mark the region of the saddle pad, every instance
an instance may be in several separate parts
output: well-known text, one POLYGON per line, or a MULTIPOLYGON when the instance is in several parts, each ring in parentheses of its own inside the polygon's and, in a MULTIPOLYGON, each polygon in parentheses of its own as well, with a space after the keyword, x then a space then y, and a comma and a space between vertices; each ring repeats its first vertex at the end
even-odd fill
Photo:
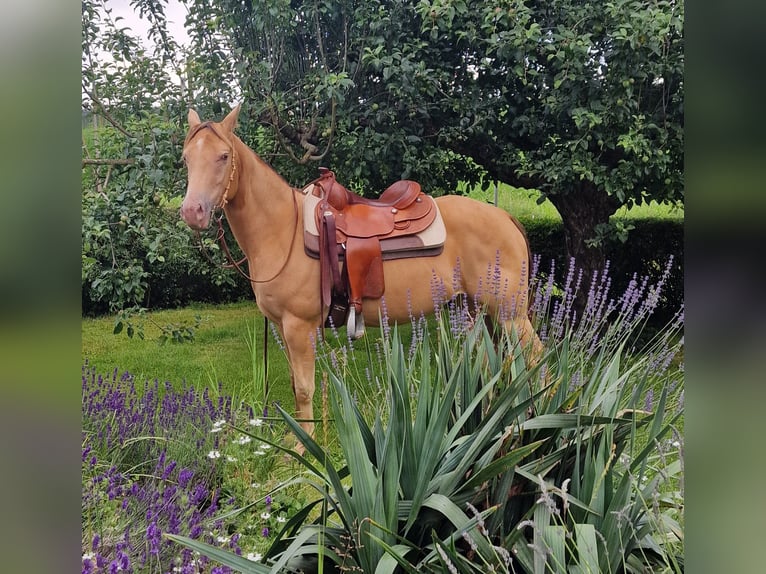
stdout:
MULTIPOLYGON (((435 203, 436 216, 432 224, 420 233, 381 239, 380 244, 384 260, 410 257, 438 255, 442 250, 446 237, 446 229, 437 204, 435 203)), ((303 204, 304 234, 304 245, 306 253, 313 258, 319 258, 319 232, 314 215, 317 206, 321 199, 312 193, 313 184, 302 190, 305 197, 303 204)))

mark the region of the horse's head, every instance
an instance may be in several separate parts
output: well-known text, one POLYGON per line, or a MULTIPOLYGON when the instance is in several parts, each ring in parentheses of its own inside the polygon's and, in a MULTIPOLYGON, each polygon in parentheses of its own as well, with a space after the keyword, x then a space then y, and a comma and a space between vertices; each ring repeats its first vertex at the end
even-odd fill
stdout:
POLYGON ((180 210, 182 219, 193 229, 204 229, 208 227, 213 209, 225 206, 226 202, 232 199, 237 190, 237 165, 233 131, 237 120, 239 109, 239 104, 220 123, 210 122, 202 122, 196 111, 190 109, 188 115, 189 128, 184 145, 183 158, 188 170, 187 191, 180 210))

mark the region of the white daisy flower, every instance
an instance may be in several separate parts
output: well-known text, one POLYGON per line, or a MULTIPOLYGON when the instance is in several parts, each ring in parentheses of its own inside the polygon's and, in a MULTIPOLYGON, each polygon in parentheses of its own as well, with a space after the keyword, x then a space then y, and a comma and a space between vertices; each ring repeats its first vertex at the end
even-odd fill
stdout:
POLYGON ((215 459, 220 458, 221 454, 218 450, 212 450, 206 455, 211 459, 215 459))
POLYGON ((285 523, 287 520, 285 516, 280 515, 280 516, 277 517, 277 522, 280 523, 285 523))
POLYGON ((253 453, 257 456, 261 456, 267 454, 262 450, 257 450, 253 453))
POLYGON ((263 422, 263 420, 259 418, 254 418, 249 421, 249 424, 252 426, 258 427, 262 426, 263 422))
POLYGON ((255 553, 251 552, 246 555, 247 559, 251 561, 257 562, 261 561, 263 557, 261 553, 257 552, 255 553))
POLYGON ((267 520, 271 517, 270 513, 266 512, 262 512, 260 516, 262 520, 267 520))
POLYGON ((237 460, 235 457, 228 455, 227 454, 226 459, 229 462, 236 462, 237 460))
POLYGON ((237 444, 243 445, 251 442, 252 438, 246 435, 242 435, 236 439, 237 444))

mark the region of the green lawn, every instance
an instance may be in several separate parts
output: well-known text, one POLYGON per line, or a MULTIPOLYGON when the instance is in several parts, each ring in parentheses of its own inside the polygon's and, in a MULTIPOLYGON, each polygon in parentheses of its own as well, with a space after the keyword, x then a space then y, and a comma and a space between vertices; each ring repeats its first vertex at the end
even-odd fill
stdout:
MULTIPOLYGON (((524 222, 538 220, 546 220, 561 221, 561 217, 551 202, 547 199, 541 204, 536 203, 539 196, 538 191, 515 188, 505 184, 500 184, 498 188, 498 202, 499 206, 524 222)), ((616 218, 639 219, 656 219, 660 218, 677 219, 682 219, 684 215, 683 207, 671 206, 652 202, 647 204, 638 205, 631 208, 624 207, 618 210, 612 217, 616 218)), ((488 190, 481 190, 478 186, 468 193, 469 196, 479 200, 494 203, 495 199, 495 188, 492 184, 488 190)))
MULTIPOLYGON (((262 371, 264 321, 254 302, 246 301, 238 303, 215 305, 194 305, 181 309, 147 312, 144 322, 145 339, 128 338, 125 333, 113 334, 115 317, 83 318, 81 357, 101 374, 107 375, 118 369, 119 373, 130 372, 140 382, 157 379, 161 382, 169 381, 179 387, 182 380, 195 387, 217 389, 220 382, 222 392, 251 404, 259 403, 255 395, 255 381, 262 371), (160 328, 156 325, 177 324, 193 324, 197 314, 203 319, 192 342, 159 344, 160 328), (255 335, 255 347, 251 344, 255 335)), ((270 328, 268 343, 268 358, 269 402, 277 401, 291 412, 294 404, 286 355, 280 348, 270 328)), ((354 344, 353 358, 349 358, 346 367, 358 370, 367 367, 381 331, 371 327, 364 338, 354 344)), ((332 349, 340 346, 328 330, 325 335, 332 349)), ((406 324, 401 331, 403 339, 409 345, 410 327, 406 324)), ((318 391, 315 395, 315 413, 320 409, 321 396, 318 391)), ((359 388, 357 392, 365 394, 371 390, 359 388)), ((340 330, 340 336, 344 337, 345 330, 340 330)))
MULTIPOLYGON (((133 373, 138 381, 158 379, 176 384, 184 381, 198 388, 207 386, 214 388, 221 383, 225 392, 238 396, 249 397, 253 386, 253 360, 257 370, 262 362, 263 320, 254 302, 248 301, 234 304, 218 305, 196 305, 181 309, 149 312, 145 321, 145 339, 129 338, 124 333, 113 335, 114 316, 82 319, 82 357, 100 373, 111 373, 115 368, 133 373), (150 321, 160 325, 185 323, 193 325, 196 314, 201 315, 202 321, 192 342, 158 344, 160 329, 150 321), (256 337, 255 352, 250 352, 253 331, 256 337)), ((269 379, 272 383, 272 399, 291 406, 293 402, 289 382, 286 357, 270 335, 269 340, 269 379)))

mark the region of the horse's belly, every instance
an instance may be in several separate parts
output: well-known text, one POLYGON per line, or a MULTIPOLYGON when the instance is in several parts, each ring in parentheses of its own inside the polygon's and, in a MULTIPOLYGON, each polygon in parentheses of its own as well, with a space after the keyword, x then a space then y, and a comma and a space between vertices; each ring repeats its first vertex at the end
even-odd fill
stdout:
POLYGON ((364 299, 363 310, 366 325, 378 326, 380 315, 385 314, 391 322, 409 322, 412 317, 418 317, 422 314, 428 315, 433 314, 435 307, 453 296, 459 289, 459 285, 453 285, 452 277, 455 263, 448 265, 442 256, 394 260, 384 262, 384 271, 385 289, 382 299, 364 299))

